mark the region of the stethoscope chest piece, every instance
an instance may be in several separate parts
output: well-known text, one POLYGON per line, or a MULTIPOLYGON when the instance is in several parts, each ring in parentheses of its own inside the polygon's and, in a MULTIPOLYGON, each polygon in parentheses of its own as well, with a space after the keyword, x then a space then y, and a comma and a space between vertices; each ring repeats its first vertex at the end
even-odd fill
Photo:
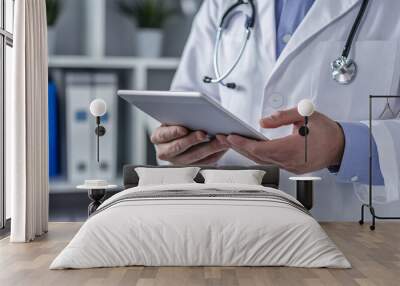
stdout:
POLYGON ((339 58, 332 62, 331 64, 332 74, 332 78, 338 83, 344 85, 349 84, 353 81, 356 76, 357 72, 357 67, 356 63, 352 60, 344 57, 339 57, 339 58))

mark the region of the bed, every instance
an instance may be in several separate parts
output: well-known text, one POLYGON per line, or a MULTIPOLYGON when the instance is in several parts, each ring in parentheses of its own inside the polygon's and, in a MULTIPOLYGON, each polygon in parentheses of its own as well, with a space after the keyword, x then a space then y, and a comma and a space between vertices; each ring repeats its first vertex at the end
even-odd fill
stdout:
POLYGON ((350 264, 343 254, 330 239, 318 223, 299 202, 289 195, 279 190, 279 170, 276 166, 224 167, 222 169, 261 169, 267 171, 262 180, 262 185, 215 184, 206 184, 199 173, 195 179, 196 183, 144 186, 138 186, 139 177, 135 170, 136 166, 125 166, 123 172, 124 190, 108 199, 87 220, 72 240, 50 265, 50 269, 110 267, 141 265, 148 266, 270 266, 350 268, 350 264))

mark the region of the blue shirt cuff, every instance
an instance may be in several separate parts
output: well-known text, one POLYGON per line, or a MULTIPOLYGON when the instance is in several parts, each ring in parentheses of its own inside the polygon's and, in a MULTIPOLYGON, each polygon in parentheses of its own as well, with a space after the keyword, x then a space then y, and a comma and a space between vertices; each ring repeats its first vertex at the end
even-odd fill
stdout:
MULTIPOLYGON (((341 163, 337 171, 337 180, 340 182, 356 182, 364 184, 369 184, 369 129, 365 124, 352 122, 339 122, 340 125, 344 133, 345 139, 345 148, 341 163)), ((372 181, 373 185, 384 185, 384 181, 379 164, 379 157, 375 140, 372 141, 372 181)), ((329 171, 332 171, 331 167, 329 171)))

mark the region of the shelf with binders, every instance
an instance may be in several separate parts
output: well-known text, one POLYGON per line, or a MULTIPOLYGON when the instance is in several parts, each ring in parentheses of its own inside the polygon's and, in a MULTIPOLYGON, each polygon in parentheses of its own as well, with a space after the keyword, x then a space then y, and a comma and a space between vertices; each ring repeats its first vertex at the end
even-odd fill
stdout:
MULTIPOLYGON (((162 51, 159 55, 151 57, 138 57, 143 54, 138 48, 138 43, 148 43, 148 38, 144 40, 139 36, 140 28, 135 22, 123 15, 114 1, 104 0, 89 0, 81 1, 59 0, 61 5, 58 19, 54 25, 49 27, 49 73, 52 77, 57 89, 58 121, 56 125, 58 132, 57 140, 58 144, 54 152, 58 154, 59 171, 50 178, 50 189, 52 193, 61 193, 76 192, 75 187, 78 179, 72 179, 68 166, 72 156, 67 147, 85 135, 72 135, 75 139, 71 140, 71 130, 76 129, 68 127, 74 117, 68 114, 68 105, 71 105, 71 97, 81 89, 76 87, 72 93, 67 78, 72 74, 90 77, 100 74, 115 75, 117 83, 112 92, 107 92, 116 98, 116 111, 113 115, 117 122, 109 129, 115 131, 116 143, 115 153, 116 161, 115 175, 109 179, 110 183, 120 185, 122 181, 122 165, 127 164, 156 164, 155 151, 149 139, 150 132, 158 123, 124 101, 117 98, 116 93, 117 89, 156 90, 168 90, 175 72, 179 64, 184 45, 189 34, 193 18, 194 11, 182 13, 179 1, 169 3, 176 13, 165 21, 159 29, 163 38, 160 45, 162 51)), ((75 113, 83 122, 86 116, 89 121, 95 121, 81 108, 81 112, 75 113)), ((83 106, 87 105, 88 111, 88 99, 82 104, 84 95, 73 97, 83 106)), ((91 133, 94 139, 94 127, 87 125, 85 131, 81 134, 91 133)), ((95 153, 95 149, 85 152, 80 149, 75 157, 84 157, 87 152, 95 153)), ((85 179, 97 179, 89 174, 81 177, 91 176, 85 179)), ((110 149, 100 142, 100 148, 110 149)), ((97 96, 91 95, 90 100, 97 96)), ((96 161, 94 157, 90 161, 96 161)))
MULTIPOLYGON (((71 178, 69 163, 73 157, 67 146, 74 143, 68 132, 72 117, 68 115, 68 106, 71 102, 71 96, 73 96, 68 78, 72 75, 80 82, 85 82, 84 78, 102 75, 113 75, 117 78, 116 83, 105 96, 115 96, 117 108, 116 114, 118 122, 110 129, 117 132, 115 153, 116 167, 115 176, 109 179, 111 183, 120 185, 122 181, 121 174, 123 164, 156 164, 155 151, 149 140, 150 133, 158 123, 124 101, 116 97, 116 90, 121 89, 143 89, 168 90, 179 62, 179 58, 164 58, 150 59, 109 57, 101 59, 95 59, 83 56, 58 56, 49 58, 49 71, 57 87, 59 107, 59 133, 58 137, 59 143, 59 174, 50 178, 50 189, 52 193, 63 193, 76 192, 75 185, 81 182, 71 178)), ((75 92, 82 92, 82 84, 77 90, 75 87, 75 92)), ((84 132, 91 133, 90 127, 84 132)), ((78 96, 76 100, 81 100, 83 96, 78 96)), ((90 108, 86 99, 87 106, 86 111, 90 108)), ((92 100, 97 96, 92 94, 92 100)))

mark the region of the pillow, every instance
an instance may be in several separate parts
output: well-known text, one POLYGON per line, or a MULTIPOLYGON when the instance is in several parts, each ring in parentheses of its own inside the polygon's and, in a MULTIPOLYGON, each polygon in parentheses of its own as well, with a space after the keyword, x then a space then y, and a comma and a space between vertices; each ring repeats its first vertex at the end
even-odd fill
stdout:
POLYGON ((213 183, 231 183, 238 184, 257 185, 261 185, 264 176, 266 172, 261 170, 223 170, 207 169, 200 172, 204 178, 206 184, 213 183))
POLYGON ((196 167, 169 168, 154 168, 138 167, 134 169, 137 173, 139 178, 138 186, 159 185, 172 184, 176 184, 195 183, 194 179, 199 172, 200 168, 196 167))

